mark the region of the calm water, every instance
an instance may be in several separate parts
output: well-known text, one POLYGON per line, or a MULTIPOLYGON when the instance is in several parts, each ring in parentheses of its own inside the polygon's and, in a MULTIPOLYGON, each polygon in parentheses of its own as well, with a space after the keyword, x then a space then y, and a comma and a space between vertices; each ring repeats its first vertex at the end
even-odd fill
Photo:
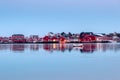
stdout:
POLYGON ((73 47, 73 44, 59 45, 60 44, 0 44, 0 80, 64 80, 62 79, 67 80, 120 80, 120 44, 116 43, 110 43, 102 44, 98 43, 100 44, 83 44, 83 47, 73 47))

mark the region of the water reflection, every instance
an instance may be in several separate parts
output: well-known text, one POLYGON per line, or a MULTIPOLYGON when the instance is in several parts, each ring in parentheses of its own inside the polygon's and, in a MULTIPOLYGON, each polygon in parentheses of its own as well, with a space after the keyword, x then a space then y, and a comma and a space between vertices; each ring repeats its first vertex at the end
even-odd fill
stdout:
POLYGON ((116 43, 117 44, 107 43, 95 43, 97 44, 93 43, 85 43, 84 42, 83 47, 74 47, 73 44, 1 44, 0 47, 0 51, 5 50, 10 50, 15 52, 16 51, 24 52, 25 50, 36 51, 40 51, 42 49, 49 52, 59 51, 63 52, 67 51, 71 52, 72 51, 78 51, 82 53, 92 53, 96 51, 103 51, 101 52, 110 51, 116 51, 114 52, 119 51, 120 51, 120 44, 116 43))
POLYGON ((10 47, 12 51, 24 51, 25 49, 25 45, 11 45, 10 47))

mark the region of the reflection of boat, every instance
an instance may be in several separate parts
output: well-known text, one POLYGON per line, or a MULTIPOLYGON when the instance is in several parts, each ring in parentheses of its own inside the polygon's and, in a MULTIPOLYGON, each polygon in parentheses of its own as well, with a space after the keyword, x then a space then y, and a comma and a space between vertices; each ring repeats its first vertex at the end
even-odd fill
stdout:
POLYGON ((117 43, 117 41, 111 40, 108 41, 112 43, 117 43))
POLYGON ((83 47, 83 44, 73 44, 73 47, 83 47))

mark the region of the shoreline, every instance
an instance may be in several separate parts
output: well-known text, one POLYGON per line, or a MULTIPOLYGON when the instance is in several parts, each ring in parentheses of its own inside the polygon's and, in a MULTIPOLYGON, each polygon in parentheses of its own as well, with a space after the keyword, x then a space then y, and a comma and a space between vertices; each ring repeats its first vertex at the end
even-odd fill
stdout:
MULTIPOLYGON (((77 44, 82 43, 113 43, 108 41, 103 41, 101 42, 68 42, 64 43, 56 42, 37 42, 33 43, 35 42, 31 42, 19 43, 10 43, 12 42, 4 43, 0 43, 1 44, 56 44, 54 43, 59 44, 64 44, 75 43, 79 43, 77 44)), ((120 42, 115 42, 118 43, 120 42)))

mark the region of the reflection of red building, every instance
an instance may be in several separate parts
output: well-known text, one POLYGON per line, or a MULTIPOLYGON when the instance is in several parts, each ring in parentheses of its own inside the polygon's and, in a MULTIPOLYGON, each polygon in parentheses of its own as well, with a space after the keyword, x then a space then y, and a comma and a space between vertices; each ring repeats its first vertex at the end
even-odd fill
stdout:
POLYGON ((12 51, 24 51, 25 47, 25 45, 17 45, 13 44, 11 47, 12 51))
POLYGON ((43 49, 47 51, 55 51, 56 50, 64 52, 64 51, 68 49, 69 48, 66 48, 65 44, 43 44, 43 49))
POLYGON ((84 52, 89 53, 94 52, 96 50, 97 46, 96 44, 83 44, 83 48, 80 50, 83 54, 84 52))
MULTIPOLYGON (((67 50, 71 51, 73 49, 77 50, 75 49, 77 48, 74 48, 72 44, 68 45, 64 44, 43 44, 43 49, 47 51, 58 51, 56 50, 61 51, 63 52, 67 50)), ((91 53, 95 51, 97 47, 97 45, 95 44, 83 44, 83 48, 79 48, 79 47, 76 49, 81 51, 81 53, 91 53)))
POLYGON ((35 44, 37 45, 30 45, 30 50, 34 50, 35 51, 39 50, 39 45, 35 44))
POLYGON ((6 50, 10 48, 10 45, 0 45, 0 50, 6 50))
POLYGON ((65 45, 66 44, 60 44, 59 47, 60 45, 60 50, 63 52, 67 49, 65 45))
POLYGON ((50 44, 44 44, 43 47, 44 50, 50 51, 52 48, 51 49, 50 44))
POLYGON ((60 43, 64 44, 66 41, 65 37, 60 36, 62 37, 59 38, 60 43))
POLYGON ((99 50, 105 52, 103 51, 111 50, 116 51, 120 51, 120 45, 118 44, 104 44, 98 43, 100 44, 96 43, 98 44, 89 43, 85 43, 84 42, 83 47, 79 47, 78 45, 78 47, 74 47, 74 45, 72 44, 59 44, 53 43, 55 44, 42 44, 44 45, 33 44, 29 46, 29 45, 20 44, 16 44, 4 45, 0 45, 0 50, 8 50, 9 49, 13 51, 24 51, 26 48, 28 51, 28 47, 30 50, 37 51, 41 48, 42 48, 46 51, 52 52, 57 51, 66 52, 64 51, 69 51, 69 52, 73 50, 74 51, 80 51, 82 53, 93 53, 94 51, 98 51, 99 50))

